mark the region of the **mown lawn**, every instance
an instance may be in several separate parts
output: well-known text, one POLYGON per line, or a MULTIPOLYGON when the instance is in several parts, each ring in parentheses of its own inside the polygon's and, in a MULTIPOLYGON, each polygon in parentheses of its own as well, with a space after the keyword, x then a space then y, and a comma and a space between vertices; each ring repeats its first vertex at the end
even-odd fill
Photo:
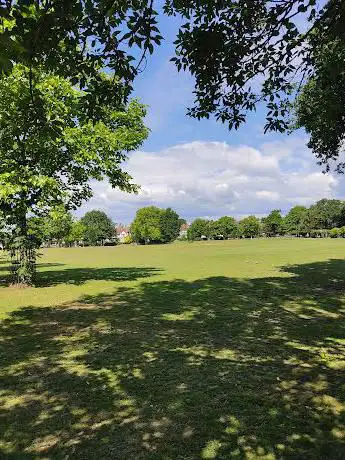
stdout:
POLYGON ((0 412, 0 459, 11 459, 256 459, 345 459, 345 240, 273 240, 184 243, 165 246, 61 249, 45 250, 40 261, 40 286, 30 289, 17 289, 8 286, 7 263, 3 254, 0 260, 0 412))

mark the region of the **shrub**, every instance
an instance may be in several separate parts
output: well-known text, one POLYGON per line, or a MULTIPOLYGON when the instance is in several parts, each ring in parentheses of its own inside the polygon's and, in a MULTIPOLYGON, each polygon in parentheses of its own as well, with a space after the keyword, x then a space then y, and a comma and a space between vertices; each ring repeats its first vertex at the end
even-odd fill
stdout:
POLYGON ((339 234, 339 229, 337 228, 333 228, 329 231, 331 232, 329 233, 331 238, 338 238, 339 234))
POLYGON ((125 237, 122 242, 124 244, 132 244, 133 242, 133 238, 129 235, 125 237))
POLYGON ((340 237, 344 238, 345 236, 345 228, 344 226, 340 228, 339 229, 339 237, 340 237))

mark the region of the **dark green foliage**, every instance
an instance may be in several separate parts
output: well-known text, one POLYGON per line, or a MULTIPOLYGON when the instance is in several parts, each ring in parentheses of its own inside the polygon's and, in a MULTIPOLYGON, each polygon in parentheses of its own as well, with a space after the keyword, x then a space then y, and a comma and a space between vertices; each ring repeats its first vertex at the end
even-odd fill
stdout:
MULTIPOLYGON (((187 112, 193 117, 208 118, 212 115, 236 129, 245 119, 248 111, 253 111, 258 103, 264 101, 267 108, 266 129, 282 131, 288 127, 286 116, 291 94, 303 76, 328 75, 329 65, 324 73, 317 60, 318 51, 334 39, 343 40, 344 7, 341 0, 327 0, 323 8, 314 0, 278 0, 274 1, 254 0, 243 1, 199 0, 180 1, 168 0, 161 2, 157 0, 120 0, 115 3, 102 0, 43 0, 1 1, 0 42, 1 46, 0 63, 2 71, 9 72, 13 63, 23 62, 30 66, 40 65, 70 79, 82 88, 88 87, 88 97, 84 101, 84 109, 88 116, 94 117, 100 100, 121 105, 132 91, 132 83, 146 58, 162 40, 157 24, 159 14, 177 15, 182 23, 175 42, 176 50, 173 60, 178 69, 187 69, 195 78, 194 104, 187 112), (117 77, 106 82, 100 78, 99 70, 106 67, 117 77), (256 81, 258 77, 264 80, 259 88, 256 81)), ((331 102, 326 108, 328 116, 332 108, 331 102)))
POLYGON ((111 239, 115 237, 115 225, 112 221, 103 211, 97 210, 92 210, 94 211, 87 212, 81 220, 81 222, 84 227, 84 239, 86 244, 95 246, 96 245, 104 244, 104 240, 111 239))
POLYGON ((170 208, 166 208, 163 212, 161 216, 161 224, 160 222, 161 230, 162 242, 168 243, 176 240, 179 235, 180 230, 181 226, 181 222, 184 219, 180 219, 177 213, 170 208))
POLYGON ((279 210, 273 210, 267 217, 263 219, 263 232, 268 236, 275 236, 283 232, 283 219, 281 215, 281 211, 279 210))
POLYGON ((211 221, 199 218, 194 220, 190 226, 187 231, 187 234, 188 240, 192 241, 204 239, 208 239, 211 235, 211 221))
POLYGON ((336 227, 340 227, 345 224, 345 204, 343 201, 334 199, 322 199, 315 204, 311 206, 309 210, 311 219, 312 220, 313 228, 319 229, 321 228, 330 229, 336 227))
POLYGON ((240 221, 239 226, 241 236, 245 238, 254 238, 259 236, 260 232, 260 222, 258 218, 254 216, 248 216, 240 221))
POLYGON ((239 233, 238 225, 236 221, 233 217, 224 216, 215 221, 210 224, 210 236, 214 239, 223 239, 236 238, 239 233))
POLYGON ((283 226, 284 228, 284 232, 288 234, 295 235, 299 235, 301 232, 301 228, 302 222, 307 211, 307 208, 303 206, 294 206, 284 218, 283 226))
POLYGON ((341 172, 345 165, 344 160, 340 156, 343 151, 345 136, 345 94, 344 90, 345 84, 345 13, 344 2, 339 0, 326 2, 332 9, 332 15, 327 24, 320 23, 310 38, 310 48, 313 66, 313 71, 309 80, 302 89, 295 105, 296 113, 296 126, 305 128, 310 137, 308 145, 316 155, 320 164, 327 171, 336 164, 336 171, 341 172))
POLYGON ((0 61, 0 71, 9 72, 13 64, 19 62, 32 67, 42 66, 47 70, 68 78, 82 89, 87 88, 87 96, 83 101, 83 108, 88 118, 95 118, 101 104, 116 105, 119 109, 125 103, 131 90, 131 82, 138 72, 146 54, 153 52, 154 45, 159 45, 162 38, 157 28, 157 12, 153 9, 151 0, 120 0, 115 3, 102 0, 45 0, 5 1, 1 0, 0 42, 1 46, 0 61), (106 67, 116 74, 116 78, 104 80, 98 71, 106 67), (140 55, 136 63, 129 50, 134 46, 132 55, 140 55))

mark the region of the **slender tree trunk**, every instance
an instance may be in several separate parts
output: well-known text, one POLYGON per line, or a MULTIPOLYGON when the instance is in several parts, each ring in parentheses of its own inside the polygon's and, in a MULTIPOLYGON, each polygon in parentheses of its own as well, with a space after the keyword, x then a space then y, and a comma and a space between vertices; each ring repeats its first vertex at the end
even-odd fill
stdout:
POLYGON ((13 239, 12 240, 10 250, 12 265, 12 276, 14 284, 19 284, 31 286, 35 281, 36 269, 36 248, 33 239, 28 234, 28 229, 26 213, 24 210, 18 217, 18 222, 13 239))

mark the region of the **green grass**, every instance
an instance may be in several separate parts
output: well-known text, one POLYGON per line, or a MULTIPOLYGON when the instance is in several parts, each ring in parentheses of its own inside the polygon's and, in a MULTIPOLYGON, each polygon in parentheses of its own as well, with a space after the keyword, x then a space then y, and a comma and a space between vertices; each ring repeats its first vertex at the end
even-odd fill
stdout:
POLYGON ((345 452, 345 240, 273 240, 183 243, 166 246, 59 249, 45 250, 40 261, 40 287, 26 289, 8 287, 7 261, 0 259, 0 411, 0 458, 11 459, 250 459, 344 459, 345 452))

